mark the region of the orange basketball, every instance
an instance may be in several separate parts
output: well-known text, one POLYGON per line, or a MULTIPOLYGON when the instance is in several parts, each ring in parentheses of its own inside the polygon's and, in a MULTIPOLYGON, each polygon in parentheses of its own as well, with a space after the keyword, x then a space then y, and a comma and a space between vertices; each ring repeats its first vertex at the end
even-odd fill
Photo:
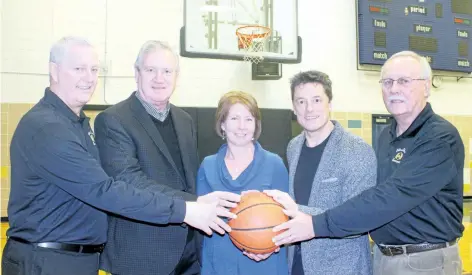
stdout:
POLYGON ((229 221, 228 224, 232 229, 229 235, 235 246, 244 251, 251 252, 257 254, 263 254, 273 252, 277 247, 271 239, 281 232, 272 232, 273 227, 288 221, 288 217, 283 212, 283 207, 269 196, 261 192, 252 192, 244 195, 237 206, 230 211, 236 214, 237 218, 229 221))

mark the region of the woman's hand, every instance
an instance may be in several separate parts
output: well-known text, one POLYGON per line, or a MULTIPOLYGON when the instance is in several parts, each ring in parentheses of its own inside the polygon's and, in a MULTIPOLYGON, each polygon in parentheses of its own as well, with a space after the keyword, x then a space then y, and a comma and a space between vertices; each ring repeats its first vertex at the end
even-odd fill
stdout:
POLYGON ((243 254, 247 256, 249 258, 253 260, 258 262, 266 259, 272 255, 274 253, 275 253, 279 252, 280 248, 281 247, 277 247, 275 251, 269 253, 263 254, 256 254, 249 252, 244 251, 243 254))

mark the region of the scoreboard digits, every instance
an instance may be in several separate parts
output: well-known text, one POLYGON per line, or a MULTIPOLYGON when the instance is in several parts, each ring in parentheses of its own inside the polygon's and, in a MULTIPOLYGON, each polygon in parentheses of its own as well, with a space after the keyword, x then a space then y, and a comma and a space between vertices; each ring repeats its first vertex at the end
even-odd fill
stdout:
POLYGON ((472 18, 472 0, 394 0, 358 0, 358 22, 359 64, 381 65, 394 53, 405 50, 411 50, 426 57, 433 69, 438 70, 472 73, 472 48, 471 44, 472 18))

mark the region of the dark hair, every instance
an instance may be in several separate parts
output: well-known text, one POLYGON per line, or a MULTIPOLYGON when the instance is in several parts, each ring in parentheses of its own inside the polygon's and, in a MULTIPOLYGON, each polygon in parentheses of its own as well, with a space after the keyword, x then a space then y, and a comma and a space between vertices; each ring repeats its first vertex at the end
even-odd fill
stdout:
POLYGON ((331 102, 333 97, 332 92, 332 83, 328 75, 322 72, 314 70, 309 71, 301 72, 293 76, 290 81, 291 97, 293 102, 296 87, 308 83, 318 83, 322 85, 324 89, 325 93, 331 102))

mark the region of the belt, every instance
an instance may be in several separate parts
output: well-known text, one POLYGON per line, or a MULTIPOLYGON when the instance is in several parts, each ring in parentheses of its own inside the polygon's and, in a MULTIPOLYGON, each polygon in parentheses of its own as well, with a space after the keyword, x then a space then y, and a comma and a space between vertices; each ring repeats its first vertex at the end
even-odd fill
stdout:
POLYGON ((102 253, 105 246, 105 244, 95 245, 85 245, 73 244, 69 244, 54 242, 47 242, 33 243, 20 238, 14 237, 13 237, 8 238, 21 243, 22 243, 40 247, 44 248, 61 250, 66 251, 81 253, 102 253))
POLYGON ((383 245, 377 245, 382 254, 388 256, 393 256, 405 254, 410 254, 422 252, 439 249, 447 247, 456 244, 456 240, 451 241, 443 243, 434 244, 428 243, 415 244, 409 245, 394 246, 390 245, 387 246, 383 245))

